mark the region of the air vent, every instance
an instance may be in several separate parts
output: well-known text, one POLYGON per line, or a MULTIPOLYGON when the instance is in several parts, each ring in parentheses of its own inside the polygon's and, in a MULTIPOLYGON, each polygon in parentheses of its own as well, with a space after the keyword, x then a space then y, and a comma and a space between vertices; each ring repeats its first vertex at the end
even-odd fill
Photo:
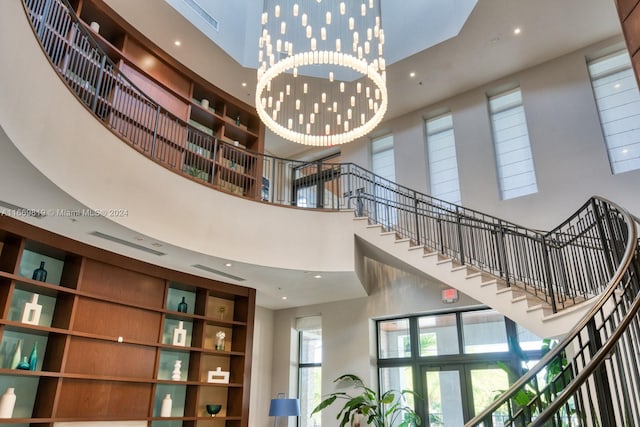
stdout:
POLYGON ((193 267, 222 276, 233 280, 240 281, 245 281, 246 279, 236 276, 227 273, 219 270, 202 265, 198 264, 192 265, 192 267, 193 267))
POLYGON ((113 236, 97 231, 94 231, 88 234, 113 242, 121 244, 129 247, 135 249, 143 251, 157 256, 162 256, 167 254, 165 253, 136 244, 117 237, 113 236))
POLYGON ((5 208, 0 210, 0 215, 3 215, 16 218, 25 217, 31 217, 40 219, 46 216, 45 210, 41 209, 30 209, 19 206, 0 200, 0 208, 5 208))
POLYGON ((212 16, 201 6, 194 0, 182 0, 187 4, 214 29, 219 32, 219 21, 212 16))

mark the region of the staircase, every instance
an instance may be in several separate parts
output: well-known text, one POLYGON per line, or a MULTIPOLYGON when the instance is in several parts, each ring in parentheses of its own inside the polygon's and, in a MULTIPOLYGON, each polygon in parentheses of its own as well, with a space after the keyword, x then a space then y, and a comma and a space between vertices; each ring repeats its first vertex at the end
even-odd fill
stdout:
POLYGON ((452 287, 486 305, 495 309, 542 338, 561 336, 571 329, 585 314, 592 306, 595 299, 584 300, 564 309, 554 314, 551 304, 515 284, 508 287, 505 280, 470 266, 462 265, 454 259, 435 250, 430 250, 424 246, 414 245, 410 239, 401 237, 394 231, 387 231, 379 224, 370 224, 369 217, 355 217, 354 222, 354 234, 359 238, 412 267, 452 287))

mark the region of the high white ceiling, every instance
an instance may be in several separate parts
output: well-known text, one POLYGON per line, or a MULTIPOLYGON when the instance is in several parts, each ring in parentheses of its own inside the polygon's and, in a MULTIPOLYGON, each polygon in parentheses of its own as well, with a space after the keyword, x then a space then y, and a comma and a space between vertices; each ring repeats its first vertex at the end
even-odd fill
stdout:
MULTIPOLYGON (((385 58, 387 64, 392 64, 424 50, 457 35, 479 0, 403 0, 399 8, 397 0, 381 0, 382 22, 386 37, 385 58), (407 37, 407 28, 411 28, 411 37, 407 37)), ((224 0, 164 0, 169 4, 242 66, 257 69, 258 57, 258 40, 261 30, 260 18, 262 13, 263 2, 252 0, 237 0, 231 3, 224 0)))

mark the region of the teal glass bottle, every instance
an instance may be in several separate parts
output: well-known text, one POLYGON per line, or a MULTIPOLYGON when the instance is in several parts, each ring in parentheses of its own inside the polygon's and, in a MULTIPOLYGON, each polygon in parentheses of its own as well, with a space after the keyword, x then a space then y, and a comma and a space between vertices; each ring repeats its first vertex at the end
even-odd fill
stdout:
POLYGON ((42 282, 46 282, 47 276, 47 271, 44 267, 46 262, 42 261, 41 260, 40 267, 35 270, 34 271, 32 277, 33 280, 41 281, 42 282))
POLYGON ((37 366, 38 359, 37 346, 37 342, 36 340, 33 347, 29 357, 29 368, 31 371, 35 371, 37 366))
POLYGON ((179 312, 186 313, 188 307, 184 295, 182 298, 182 301, 178 304, 177 311, 179 312))

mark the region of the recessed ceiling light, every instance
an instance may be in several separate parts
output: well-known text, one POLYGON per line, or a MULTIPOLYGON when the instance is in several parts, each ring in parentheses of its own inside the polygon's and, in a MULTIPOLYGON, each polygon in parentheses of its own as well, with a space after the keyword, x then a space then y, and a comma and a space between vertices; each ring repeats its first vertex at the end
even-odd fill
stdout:
POLYGON ((627 154, 628 152, 628 148, 627 150, 626 148, 622 150, 623 155, 624 154, 627 154))
POLYGON ((621 84, 620 83, 616 83, 614 86, 615 89, 619 89, 621 86, 621 84))
POLYGON ((233 265, 230 263, 225 263, 226 268, 227 267, 231 267, 233 265))
POLYGON ((416 73, 414 72, 410 72, 409 76, 412 78, 415 77, 416 73))
POLYGON ((247 85, 246 81, 245 83, 244 81, 241 85, 243 86, 241 87, 246 87, 247 85))
POLYGON ((517 35, 521 34, 521 29, 520 27, 516 27, 513 32, 516 36, 517 35))
POLYGON ((181 46, 181 41, 179 40, 175 40, 174 43, 175 46, 181 46))
POLYGON ((287 298, 288 297, 284 296, 283 295, 282 300, 287 300, 287 298))
POLYGON ((318 279, 322 278, 322 275, 318 275, 320 274, 312 276, 316 279, 318 279))

